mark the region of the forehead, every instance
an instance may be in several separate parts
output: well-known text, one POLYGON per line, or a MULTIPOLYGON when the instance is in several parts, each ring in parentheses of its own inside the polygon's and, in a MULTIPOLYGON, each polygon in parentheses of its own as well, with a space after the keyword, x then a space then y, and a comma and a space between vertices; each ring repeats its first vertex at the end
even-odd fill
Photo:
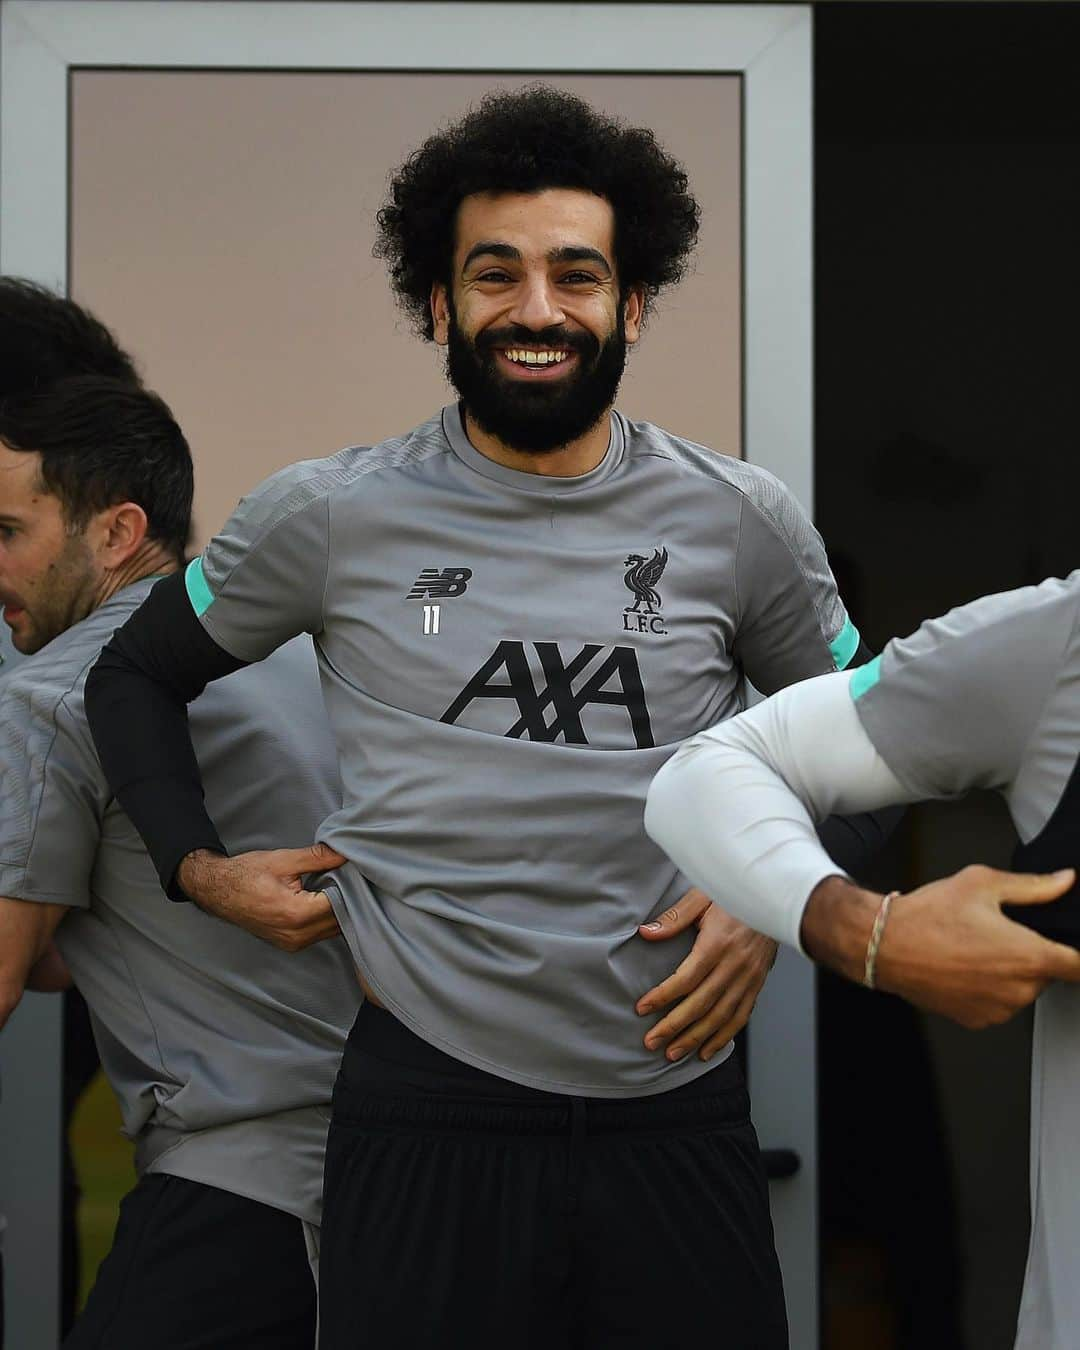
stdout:
POLYGON ((14 451, 0 441, 0 514, 16 510, 29 510, 54 500, 50 495, 42 490, 39 477, 40 457, 36 452, 14 451))
POLYGON ((614 215, 610 203, 604 198, 583 190, 558 188, 532 193, 473 194, 464 198, 458 209, 454 259, 459 262, 478 243, 486 241, 508 244, 516 248, 525 258, 546 256, 553 249, 569 246, 582 246, 599 250, 613 265, 614 215))

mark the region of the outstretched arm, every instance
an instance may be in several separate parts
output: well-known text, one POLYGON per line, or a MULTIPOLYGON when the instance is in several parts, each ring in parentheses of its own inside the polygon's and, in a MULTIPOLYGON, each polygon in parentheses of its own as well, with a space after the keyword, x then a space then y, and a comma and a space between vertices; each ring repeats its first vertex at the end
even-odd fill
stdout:
MULTIPOLYGON (((646 829, 691 879, 742 920, 855 978, 862 978, 873 924, 883 898, 856 886, 837 869, 817 838, 813 821, 831 813, 869 810, 925 796, 901 785, 862 727, 849 693, 850 674, 838 673, 795 685, 748 712, 690 740, 657 775, 647 800, 646 829)), ((877 960, 877 985, 974 1026, 1001 1019, 1033 999, 1050 979, 1080 980, 1080 954, 1039 937, 1001 914, 1002 901, 1051 900, 1068 888, 1072 874, 1052 879, 1018 878, 978 867, 900 898, 892 906, 877 960)))

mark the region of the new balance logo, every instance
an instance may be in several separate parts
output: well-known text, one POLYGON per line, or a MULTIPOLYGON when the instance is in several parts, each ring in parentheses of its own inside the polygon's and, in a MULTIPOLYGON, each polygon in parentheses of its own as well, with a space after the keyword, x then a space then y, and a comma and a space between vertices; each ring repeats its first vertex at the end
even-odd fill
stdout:
POLYGON ((463 567, 441 569, 427 568, 422 570, 406 598, 410 600, 428 598, 434 600, 439 600, 457 597, 465 593, 467 585, 473 574, 471 569, 463 567))
POLYGON ((568 744, 589 745, 581 715, 590 704, 620 706, 625 708, 638 749, 655 746, 635 648, 617 646, 605 649, 598 644, 587 644, 565 664, 557 642, 535 642, 533 646, 545 683, 538 689, 523 642, 502 641, 441 717, 441 722, 453 724, 476 699, 501 699, 515 702, 518 715, 503 734, 508 737, 553 742, 561 738, 568 744))

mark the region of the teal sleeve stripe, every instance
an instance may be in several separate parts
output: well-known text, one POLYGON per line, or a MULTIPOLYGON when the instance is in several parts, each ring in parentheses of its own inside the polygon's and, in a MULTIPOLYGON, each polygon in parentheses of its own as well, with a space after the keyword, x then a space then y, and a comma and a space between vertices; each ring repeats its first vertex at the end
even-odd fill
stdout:
POLYGON ((837 671, 844 670, 848 665, 857 651, 860 644, 860 635, 850 618, 846 618, 844 626, 838 634, 829 645, 837 671))
POLYGON ((853 671, 849 683, 849 690, 854 701, 858 700, 872 688, 876 685, 880 678, 882 657, 880 655, 853 671))
POLYGON ((197 617, 201 617, 213 602, 214 598, 206 581, 203 573, 201 556, 192 560, 188 565, 185 571, 185 583, 188 596, 197 617))

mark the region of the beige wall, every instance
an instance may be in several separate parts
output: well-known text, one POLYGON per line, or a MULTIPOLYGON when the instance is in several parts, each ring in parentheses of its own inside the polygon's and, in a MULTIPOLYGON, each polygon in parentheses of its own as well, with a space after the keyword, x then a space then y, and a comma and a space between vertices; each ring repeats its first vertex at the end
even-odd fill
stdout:
MULTIPOLYGON (((191 441, 197 463, 196 539, 201 546, 245 489, 284 463, 406 431, 450 398, 436 350, 414 338, 395 308, 380 263, 370 257, 375 217, 389 173, 410 149, 489 87, 522 85, 524 78, 469 75, 78 71, 73 74, 71 294, 103 317, 138 359, 145 379, 168 399, 191 441)), ((695 273, 665 299, 630 362, 619 403, 623 410, 730 453, 741 452, 740 82, 736 76, 550 76, 613 114, 650 126, 687 167, 705 214, 695 273)))

